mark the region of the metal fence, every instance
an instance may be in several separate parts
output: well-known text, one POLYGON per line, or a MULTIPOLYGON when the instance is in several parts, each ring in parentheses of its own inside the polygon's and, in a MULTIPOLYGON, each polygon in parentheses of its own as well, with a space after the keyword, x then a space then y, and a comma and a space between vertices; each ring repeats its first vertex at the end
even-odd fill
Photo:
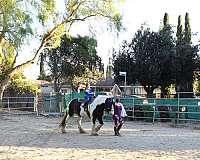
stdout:
POLYGON ((128 118, 131 119, 141 119, 145 121, 149 121, 154 123, 156 120, 164 122, 165 121, 171 121, 175 123, 178 123, 190 121, 200 121, 200 99, 192 98, 171 98, 173 99, 165 98, 158 99, 154 98, 126 98, 124 97, 120 99, 122 104, 123 104, 128 114, 128 118))
POLYGON ((13 114, 15 113, 18 114, 23 114, 36 113, 37 115, 42 114, 50 114, 59 113, 62 111, 63 105, 63 100, 62 96, 49 94, 50 95, 43 95, 32 97, 3 97, 3 101, 2 102, 3 106, 2 110, 13 114))
MULTIPOLYGON (((159 121, 163 122, 166 121, 170 121, 176 123, 180 123, 190 121, 200 121, 200 99, 196 98, 180 98, 179 93, 177 98, 147 98, 138 96, 130 97, 120 97, 120 102, 123 104, 128 115, 127 119, 130 120, 142 120, 152 122, 159 121)), ((64 96, 64 110, 70 101, 75 98, 83 98, 84 96, 83 94, 79 94, 75 92, 75 93, 68 94, 64 96)), ((109 117, 112 115, 106 115, 107 120, 108 119, 112 119, 109 117)))
POLYGON ((52 94, 48 95, 42 95, 41 99, 42 99, 41 105, 38 106, 39 110, 40 113, 45 114, 50 114, 62 112, 63 104, 63 97, 62 99, 61 95, 57 94, 52 95, 52 94))
MULTIPOLYGON (((120 97, 120 101, 124 106, 128 115, 127 120, 142 120, 152 122, 159 121, 163 122, 166 121, 170 121, 176 123, 180 123, 190 121, 200 121, 200 99, 196 98, 158 98, 160 99, 152 98, 143 98, 135 96, 136 97, 120 97)), ((37 96, 35 97, 3 97, 3 110, 7 111, 11 113, 19 112, 30 113, 35 113, 38 115, 41 113, 47 114, 54 113, 62 113, 66 108, 68 104, 72 99, 76 98, 80 98, 80 99, 84 98, 84 94, 73 93, 62 96, 60 95, 43 95, 39 101, 37 96)), ((108 117, 112 115, 107 115, 108 117)))
POLYGON ((37 97, 3 97, 3 101, 2 102, 3 106, 3 110, 12 113, 22 112, 31 113, 35 112, 38 116, 37 100, 37 97))

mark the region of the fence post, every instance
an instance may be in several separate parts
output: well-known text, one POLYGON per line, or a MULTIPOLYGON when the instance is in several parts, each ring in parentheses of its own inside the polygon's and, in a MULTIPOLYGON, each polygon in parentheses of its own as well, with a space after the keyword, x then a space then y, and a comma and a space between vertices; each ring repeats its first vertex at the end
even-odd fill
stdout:
POLYGON ((153 109, 153 124, 154 126, 155 118, 155 113, 156 107, 155 100, 154 98, 153 109))
POLYGON ((50 92, 50 101, 49 112, 50 114, 51 104, 51 100, 52 92, 50 92))
POLYGON ((37 93, 34 98, 34 112, 36 112, 37 117, 39 115, 38 110, 38 102, 37 93))
POLYGON ((177 124, 179 124, 179 114, 180 102, 180 96, 178 91, 178 107, 177 111, 178 109, 177 114, 177 124))
POLYGON ((62 108, 63 104, 62 106, 63 102, 63 97, 65 96, 65 92, 62 96, 62 94, 60 95, 61 97, 59 100, 59 112, 62 113, 62 110, 63 106, 62 108))
POLYGON ((133 96, 133 108, 132 112, 133 118, 134 120, 134 114, 135 110, 134 109, 134 102, 135 100, 133 96))
POLYGON ((8 99, 8 110, 10 113, 10 105, 9 96, 8 99))

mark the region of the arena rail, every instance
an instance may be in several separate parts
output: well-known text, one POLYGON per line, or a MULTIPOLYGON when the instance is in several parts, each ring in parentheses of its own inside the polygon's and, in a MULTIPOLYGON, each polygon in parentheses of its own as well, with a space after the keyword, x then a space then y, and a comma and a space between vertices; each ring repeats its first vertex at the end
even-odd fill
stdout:
POLYGON ((14 114, 31 114, 36 113, 38 115, 37 101, 37 97, 3 97, 3 103, 2 101, 3 107, 3 111, 8 112, 14 114))
POLYGON ((146 121, 149 121, 154 123, 156 120, 159 121, 171 121, 177 124, 182 122, 193 121, 200 121, 200 99, 196 98, 171 98, 173 99, 166 98, 162 98, 158 99, 154 98, 139 98, 121 97, 120 101, 124 106, 128 114, 128 118, 131 119, 137 120, 138 119, 142 119, 146 121))
MULTIPOLYGON (((177 124, 190 121, 200 121, 200 99, 198 98, 180 98, 179 92, 177 98, 147 98, 138 96, 120 97, 120 101, 124 106, 128 114, 127 120, 142 120, 154 123, 155 121, 159 121, 163 122, 168 121, 177 124)), ((79 94, 75 92, 75 93, 65 95, 64 100, 62 112, 66 109, 67 105, 71 100, 75 98, 80 98, 81 100, 84 96, 83 94, 79 94)), ((106 119, 111 120, 111 115, 105 115, 106 119)))

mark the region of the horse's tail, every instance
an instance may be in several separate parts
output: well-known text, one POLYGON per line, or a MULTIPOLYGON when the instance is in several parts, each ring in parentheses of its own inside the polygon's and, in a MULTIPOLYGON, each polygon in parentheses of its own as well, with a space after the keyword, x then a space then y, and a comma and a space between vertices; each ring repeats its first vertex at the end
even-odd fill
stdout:
POLYGON ((65 127, 66 123, 66 118, 68 114, 67 111, 66 111, 60 124, 59 127, 65 127))

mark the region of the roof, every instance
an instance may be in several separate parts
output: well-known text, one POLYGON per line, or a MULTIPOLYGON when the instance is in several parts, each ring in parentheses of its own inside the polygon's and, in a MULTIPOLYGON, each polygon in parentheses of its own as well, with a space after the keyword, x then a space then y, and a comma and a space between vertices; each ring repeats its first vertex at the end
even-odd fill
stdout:
POLYGON ((111 93, 115 96, 121 95, 122 92, 121 91, 117 84, 115 84, 112 89, 111 92, 111 93))
POLYGON ((101 87, 106 86, 113 86, 114 84, 114 79, 110 78, 106 78, 108 79, 102 79, 98 81, 97 80, 96 86, 103 86, 101 87))

